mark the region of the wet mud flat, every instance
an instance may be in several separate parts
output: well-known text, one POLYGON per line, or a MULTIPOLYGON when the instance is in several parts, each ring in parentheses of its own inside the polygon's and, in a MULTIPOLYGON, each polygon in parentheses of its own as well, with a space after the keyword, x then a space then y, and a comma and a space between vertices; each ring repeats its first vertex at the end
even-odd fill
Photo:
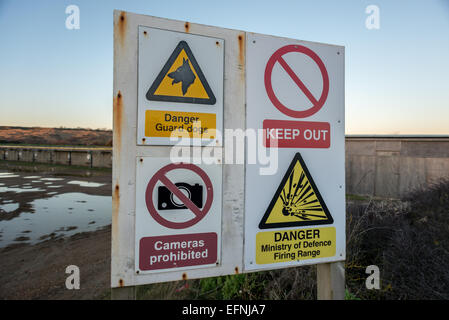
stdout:
POLYGON ((110 295, 110 254, 111 232, 110 225, 96 231, 76 234, 68 238, 51 239, 33 245, 27 244, 0 249, 0 299, 79 299, 107 299, 110 295), (77 265, 80 270, 80 290, 68 290, 64 284, 69 274, 64 273, 68 265, 77 265))
POLYGON ((109 294, 110 261, 111 187, 111 171, 60 166, 36 165, 18 165, 0 161, 0 299, 101 299, 109 294), (69 275, 64 272, 68 265, 75 265, 80 268, 81 290, 67 290, 64 282, 69 275))

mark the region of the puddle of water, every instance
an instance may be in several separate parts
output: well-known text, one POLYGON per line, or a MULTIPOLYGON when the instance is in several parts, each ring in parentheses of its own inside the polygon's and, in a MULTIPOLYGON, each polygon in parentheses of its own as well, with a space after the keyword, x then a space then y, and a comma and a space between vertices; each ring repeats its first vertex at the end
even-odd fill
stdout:
POLYGON ((5 204, 0 204, 0 209, 1 209, 8 213, 14 211, 19 208, 19 204, 17 203, 3 203, 5 204))
POLYGON ((100 187, 105 185, 105 184, 93 182, 81 181, 77 181, 73 180, 75 181, 69 181, 68 184, 75 184, 79 185, 83 187, 100 187))
POLYGON ((18 188, 17 186, 15 187, 0 187, 0 193, 7 192, 13 192, 18 193, 27 192, 44 191, 45 191, 44 189, 36 188, 18 188))
POLYGON ((43 178, 39 180, 43 181, 61 181, 65 179, 62 178, 43 178))
POLYGON ((0 248, 16 243, 37 243, 53 237, 67 237, 79 232, 95 231, 100 228, 111 224, 112 201, 110 195, 102 190, 98 193, 107 195, 91 195, 96 193, 96 188, 108 185, 104 183, 81 181, 73 181, 69 178, 52 178, 52 176, 41 176, 18 172, 0 172, 0 178, 5 178, 0 185, 0 213, 5 219, 0 221, 0 248), (70 186, 66 184, 67 180, 77 189, 75 185, 90 187, 89 194, 74 192, 70 192, 70 186))
MULTIPOLYGON (((47 239, 49 234, 54 234, 54 236, 70 236, 78 232, 93 231, 100 227, 111 224, 111 219, 112 205, 111 196, 103 196, 91 195, 80 193, 65 193, 46 199, 38 199, 31 202, 31 204, 34 209, 35 213, 29 213, 25 212, 10 220, 6 220, 0 221, 0 231, 2 234, 0 241, 0 247, 4 247, 10 244, 20 241, 34 244, 43 240, 47 239), (22 238, 24 230, 31 231, 26 233, 26 239, 22 238)), ((12 203, 5 205, 17 205, 12 203)))
POLYGON ((19 177, 19 175, 12 174, 10 173, 5 173, 7 174, 3 173, 0 173, 0 178, 8 178, 19 177))

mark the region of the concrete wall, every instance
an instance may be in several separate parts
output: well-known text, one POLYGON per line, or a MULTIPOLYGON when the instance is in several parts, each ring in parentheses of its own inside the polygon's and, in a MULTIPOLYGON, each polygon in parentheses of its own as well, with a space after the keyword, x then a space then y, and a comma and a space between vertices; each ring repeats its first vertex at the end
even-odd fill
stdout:
POLYGON ((352 194, 361 194, 398 198, 417 188, 430 185, 442 178, 449 178, 449 137, 413 137, 409 136, 397 137, 366 137, 348 136, 346 140, 346 192, 352 194))
POLYGON ((112 168, 112 151, 92 151, 92 166, 95 167, 103 167, 112 168))
POLYGON ((38 147, 0 146, 0 160, 19 161, 54 164, 71 165, 78 166, 95 167, 112 168, 112 148, 68 148, 46 147, 38 147))
POLYGON ((52 159, 52 163, 56 164, 69 165, 71 164, 71 153, 70 151, 62 150, 53 150, 51 153, 52 159))
POLYGON ((72 152, 71 151, 70 156, 71 165, 82 166, 86 166, 91 167, 91 162, 92 156, 91 152, 72 152))
POLYGON ((34 162, 41 163, 52 163, 52 153, 47 151, 48 150, 33 150, 35 155, 34 160, 34 162))

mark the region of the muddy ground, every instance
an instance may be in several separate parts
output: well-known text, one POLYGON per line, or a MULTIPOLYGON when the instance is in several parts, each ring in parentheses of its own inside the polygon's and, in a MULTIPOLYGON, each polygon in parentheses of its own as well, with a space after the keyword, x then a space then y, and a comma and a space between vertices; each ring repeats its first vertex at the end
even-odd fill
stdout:
POLYGON ((34 245, 21 245, 0 250, 0 299, 109 299, 110 273, 110 258, 111 228, 109 226, 97 231, 77 234, 69 238, 63 238, 50 240, 34 245), (80 270, 80 290, 68 290, 65 285, 66 278, 70 275, 65 272, 67 265, 77 265, 80 270))
MULTIPOLYGON (((18 241, 0 249, 0 299, 107 299, 110 295, 110 262, 111 240, 111 227, 108 225, 95 231, 89 232, 80 232, 68 237, 51 237, 34 245, 23 241, 18 241), (80 270, 80 290, 68 290, 65 285, 66 279, 69 275, 64 272, 69 265, 77 265, 80 270)), ((8 162, 0 161, 0 171, 8 171, 20 176, 1 179, 2 184, 7 186, 20 187, 24 180, 23 175, 38 175, 44 177, 61 177, 65 179, 57 182, 62 186, 56 189, 47 189, 42 181, 35 181, 30 186, 34 188, 39 188, 40 191, 17 193, 7 191, 0 194, 0 202, 11 201, 19 204, 18 208, 12 212, 8 213, 3 212, 3 219, 9 220, 19 216, 24 212, 33 212, 32 204, 35 199, 43 199, 68 192, 75 192, 99 195, 111 195, 111 170, 103 170, 77 169, 58 166, 37 165, 23 164, 19 165, 8 162), (66 183, 71 180, 102 182, 102 186, 98 188, 90 188, 66 183), (48 195, 49 190, 53 191, 53 195, 48 195)))

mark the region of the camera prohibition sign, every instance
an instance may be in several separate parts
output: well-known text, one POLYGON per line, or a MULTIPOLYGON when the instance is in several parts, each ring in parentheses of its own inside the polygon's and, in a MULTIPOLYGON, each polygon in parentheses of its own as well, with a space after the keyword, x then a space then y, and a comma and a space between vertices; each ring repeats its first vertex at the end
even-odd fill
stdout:
POLYGON ((145 200, 147 208, 151 216, 161 225, 173 229, 184 229, 194 225, 204 218, 211 208, 213 200, 213 188, 211 180, 203 170, 194 164, 186 163, 172 163, 165 166, 156 172, 150 180, 147 186, 145 196, 145 200), (196 217, 184 222, 173 222, 162 217, 156 208, 153 199, 153 195, 156 185, 159 181, 171 192, 179 199, 179 201, 193 213, 196 217), (179 187, 166 176, 167 173, 179 169, 186 169, 192 171, 198 175, 204 183, 206 190, 206 201, 202 209, 201 209, 181 191, 179 187))

